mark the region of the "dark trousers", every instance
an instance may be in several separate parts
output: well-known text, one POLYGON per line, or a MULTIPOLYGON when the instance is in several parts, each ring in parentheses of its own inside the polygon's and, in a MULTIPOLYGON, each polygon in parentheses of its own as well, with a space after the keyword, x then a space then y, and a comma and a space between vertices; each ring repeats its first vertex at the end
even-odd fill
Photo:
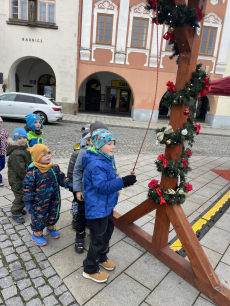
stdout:
MULTIPOLYGON (((0 156, 0 171, 4 169, 5 167, 5 155, 1 155, 3 156, 0 156)), ((1 172, 0 174, 0 180, 1 182, 3 178, 2 177, 1 172)))
POLYGON ((85 229, 87 221, 85 217, 85 202, 83 201, 78 201, 75 192, 73 192, 74 200, 75 201, 78 203, 79 203, 77 215, 73 217, 73 227, 77 232, 81 233, 86 230, 85 229))
POLYGON ((13 191, 15 198, 12 204, 12 208, 11 211, 13 215, 18 215, 22 214, 22 212, 25 206, 25 204, 23 200, 23 188, 22 184, 21 186, 15 185, 17 186, 11 186, 11 190, 13 191))
POLYGON ((107 261, 107 254, 109 251, 109 242, 111 238, 114 229, 113 216, 113 211, 109 216, 102 218, 95 219, 91 220, 88 220, 90 228, 90 244, 87 256, 83 263, 84 267, 84 272, 91 274, 97 273, 99 270, 99 263, 107 261))

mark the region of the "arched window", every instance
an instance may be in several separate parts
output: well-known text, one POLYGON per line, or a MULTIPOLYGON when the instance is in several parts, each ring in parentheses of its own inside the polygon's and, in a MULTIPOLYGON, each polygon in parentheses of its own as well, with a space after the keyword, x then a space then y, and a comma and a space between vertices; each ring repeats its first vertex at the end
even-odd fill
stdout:
POLYGON ((56 0, 39 0, 38 3, 38 21, 43 22, 55 23, 55 8, 56 0))

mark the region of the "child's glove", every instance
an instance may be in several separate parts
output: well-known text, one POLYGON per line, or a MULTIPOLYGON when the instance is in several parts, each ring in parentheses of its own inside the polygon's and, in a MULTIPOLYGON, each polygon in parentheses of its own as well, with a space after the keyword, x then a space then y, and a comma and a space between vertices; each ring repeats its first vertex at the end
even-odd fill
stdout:
POLYGON ((32 202, 31 201, 27 201, 26 203, 25 201, 25 206, 27 211, 28 211, 29 214, 33 214, 32 207, 32 202))
POLYGON ((124 177, 122 177, 122 179, 124 183, 124 187, 128 187, 129 186, 134 185, 137 180, 136 181, 136 176, 134 175, 128 175, 124 177))
POLYGON ((73 185, 70 181, 68 187, 71 192, 73 191, 73 185))

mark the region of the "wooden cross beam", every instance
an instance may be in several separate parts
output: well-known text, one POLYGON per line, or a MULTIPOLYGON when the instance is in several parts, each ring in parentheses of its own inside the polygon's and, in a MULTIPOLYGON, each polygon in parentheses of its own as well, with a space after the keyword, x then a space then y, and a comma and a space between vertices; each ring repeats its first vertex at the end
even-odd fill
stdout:
MULTIPOLYGON (((122 216, 114 210, 114 222, 116 226, 144 248, 185 280, 220 306, 230 305, 230 290, 221 284, 217 276, 203 250, 182 208, 179 204, 175 205, 159 205, 152 200, 148 199, 122 216), (189 261, 183 258, 168 247, 168 239, 170 223, 171 222, 182 244, 189 259, 189 261), (133 223, 137 220, 155 209, 156 209, 156 217, 153 236, 150 235, 133 223)), ((180 53, 178 67, 175 90, 185 86, 185 83, 191 79, 192 73, 196 68, 200 45, 200 37, 197 33, 196 29, 190 26, 186 26, 182 28, 175 28, 174 33, 180 53)), ((170 123, 174 131, 183 126, 188 118, 182 114, 186 107, 183 105, 173 105, 171 110, 170 123)), ((166 144, 165 157, 169 160, 177 161, 182 152, 182 145, 174 147, 166 144)), ((164 186, 166 190, 169 189, 176 189, 177 179, 173 177, 166 178, 162 175, 160 186, 164 186)), ((195 7, 201 7, 202 5, 205 12, 206 0, 188 0, 188 5, 195 7)), ((167 0, 174 6, 180 4, 186 4, 186 0, 167 0)))

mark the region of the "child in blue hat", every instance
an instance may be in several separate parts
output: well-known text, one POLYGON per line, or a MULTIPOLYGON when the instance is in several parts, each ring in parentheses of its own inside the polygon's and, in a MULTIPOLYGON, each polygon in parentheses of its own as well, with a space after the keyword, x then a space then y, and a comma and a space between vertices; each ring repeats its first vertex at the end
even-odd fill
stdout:
POLYGON ((109 243, 114 229, 113 216, 113 210, 117 203, 118 199, 118 191, 126 187, 133 185, 136 181, 136 177, 132 174, 122 178, 116 178, 116 167, 114 161, 115 139, 113 135, 108 130, 102 129, 98 129, 93 132, 92 139, 94 146, 88 149, 86 154, 82 159, 83 168, 85 168, 84 177, 85 216, 88 221, 90 229, 90 244, 87 256, 83 263, 84 267, 83 277, 90 279, 98 283, 102 283, 107 281, 109 274, 105 272, 100 271, 99 265, 110 271, 115 269, 115 263, 108 259, 107 254, 109 251, 109 243))
POLYGON ((25 204, 23 200, 23 181, 26 175, 27 164, 31 162, 31 156, 27 149, 27 143, 28 137, 26 132, 24 128, 18 128, 13 131, 13 139, 8 140, 7 155, 9 156, 8 163, 8 180, 15 197, 12 208, 11 209, 12 213, 12 217, 16 222, 24 224, 25 220, 22 215, 26 215, 26 211, 24 210, 25 204))
POLYGON ((32 114, 28 114, 26 117, 26 122, 27 124, 24 129, 26 130, 28 137, 28 147, 32 147, 36 144, 43 144, 42 132, 41 129, 43 129, 43 124, 41 118, 37 115, 33 113, 32 114))

